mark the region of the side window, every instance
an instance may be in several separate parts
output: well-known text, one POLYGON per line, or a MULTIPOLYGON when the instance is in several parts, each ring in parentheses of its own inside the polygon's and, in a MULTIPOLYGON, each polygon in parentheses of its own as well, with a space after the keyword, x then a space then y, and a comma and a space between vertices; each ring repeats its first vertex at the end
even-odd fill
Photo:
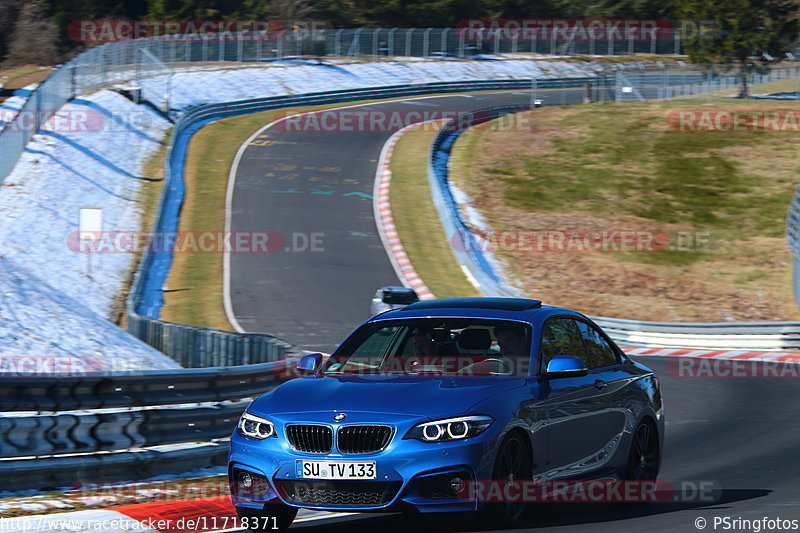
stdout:
POLYGON ((599 368, 611 365, 618 364, 618 359, 616 353, 606 340, 602 336, 599 331, 587 323, 581 321, 577 321, 578 328, 586 348, 586 357, 585 361, 589 369, 599 368))
POLYGON ((574 321, 567 318, 555 318, 547 321, 543 327, 540 354, 540 367, 543 372, 552 358, 557 355, 566 355, 578 357, 584 359, 586 354, 584 348, 581 338, 574 321))

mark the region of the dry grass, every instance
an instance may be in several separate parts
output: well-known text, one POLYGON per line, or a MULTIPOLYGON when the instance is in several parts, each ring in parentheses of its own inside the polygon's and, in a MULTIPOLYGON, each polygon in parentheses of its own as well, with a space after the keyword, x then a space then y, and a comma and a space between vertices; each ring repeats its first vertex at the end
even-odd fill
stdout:
POLYGON ((527 115, 524 129, 468 131, 455 145, 452 178, 474 198, 480 198, 476 205, 495 230, 627 230, 657 232, 675 244, 679 231, 710 239, 709 245, 649 252, 601 253, 510 251, 499 254, 529 295, 597 315, 656 320, 771 320, 799 318, 791 292, 791 259, 784 237, 785 213, 796 186, 800 137, 795 133, 680 133, 665 127, 670 110, 760 110, 792 108, 785 101, 713 101, 697 98, 624 105, 602 104, 540 109, 527 115))

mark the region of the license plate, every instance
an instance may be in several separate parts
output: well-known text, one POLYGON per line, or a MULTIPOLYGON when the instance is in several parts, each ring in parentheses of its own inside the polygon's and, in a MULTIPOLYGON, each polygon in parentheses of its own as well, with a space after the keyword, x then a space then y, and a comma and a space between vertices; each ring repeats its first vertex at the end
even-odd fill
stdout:
POLYGON ((347 461, 310 461, 296 460, 297 470, 297 477, 305 479, 331 479, 335 480, 370 479, 376 479, 376 461, 353 462, 347 461))

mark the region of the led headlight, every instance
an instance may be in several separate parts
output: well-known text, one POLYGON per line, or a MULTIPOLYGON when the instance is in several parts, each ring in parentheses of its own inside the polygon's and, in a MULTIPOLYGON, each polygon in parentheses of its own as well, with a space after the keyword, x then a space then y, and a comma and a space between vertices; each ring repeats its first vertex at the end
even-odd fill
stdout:
POLYGON ((493 421, 492 417, 484 416, 466 416, 461 417, 422 423, 415 426, 408 432, 404 438, 409 439, 416 439, 425 442, 442 442, 467 439, 479 435, 489 427, 493 421))
POLYGON ((268 420, 245 412, 241 417, 238 426, 239 433, 246 437, 259 440, 263 440, 272 437, 278 437, 274 425, 268 420))

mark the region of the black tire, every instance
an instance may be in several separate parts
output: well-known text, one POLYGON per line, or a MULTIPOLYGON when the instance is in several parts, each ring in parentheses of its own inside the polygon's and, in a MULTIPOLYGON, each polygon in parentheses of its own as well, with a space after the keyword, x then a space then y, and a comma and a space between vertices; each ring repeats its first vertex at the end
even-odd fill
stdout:
POLYGON ((660 466, 659 455, 659 437, 654 424, 645 418, 637 427, 633 434, 625 476, 625 480, 632 481, 653 481, 657 478, 660 466))
POLYGON ((281 504, 267 505, 261 510, 237 507, 236 511, 241 521, 242 527, 248 531, 261 532, 273 532, 271 533, 286 531, 294 520, 298 512, 297 508, 292 507, 281 504))
MULTIPOLYGON (((493 472, 492 481, 501 483, 513 481, 529 481, 532 473, 532 458, 529 446, 519 434, 511 433, 503 442, 498 452, 493 472)), ((484 518, 488 526, 495 528, 503 528, 514 527, 522 522, 529 507, 526 502, 494 502, 488 503, 484 512, 484 518)))

